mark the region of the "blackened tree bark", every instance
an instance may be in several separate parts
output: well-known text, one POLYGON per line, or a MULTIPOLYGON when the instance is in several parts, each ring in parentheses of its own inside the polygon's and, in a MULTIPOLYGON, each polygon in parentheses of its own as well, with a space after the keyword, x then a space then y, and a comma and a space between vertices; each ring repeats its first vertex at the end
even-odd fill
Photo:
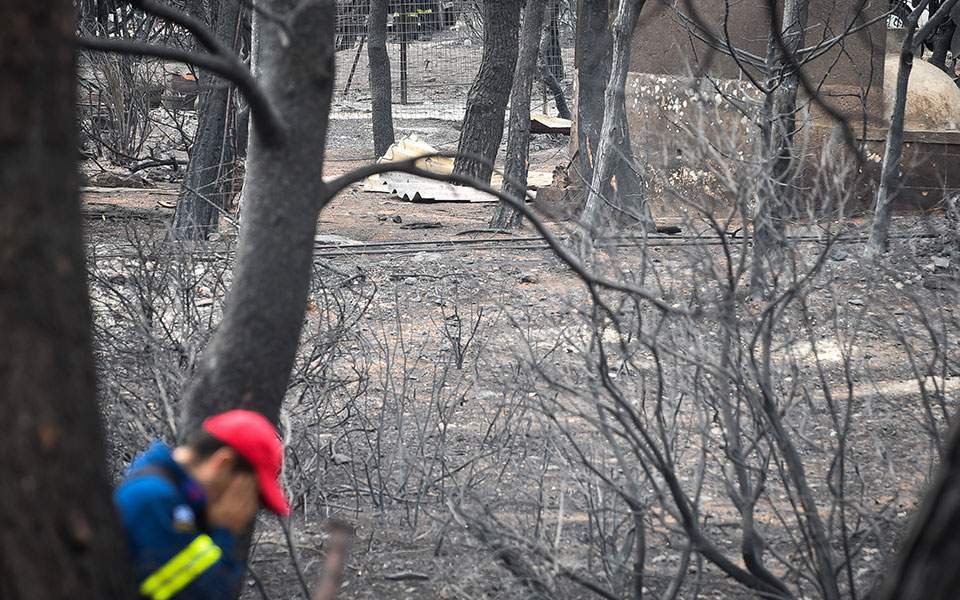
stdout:
POLYGON ((518 52, 518 40, 521 0, 483 0, 484 38, 480 69, 468 94, 467 105, 458 147, 459 157, 455 160, 454 174, 471 176, 489 183, 503 134, 506 107, 510 94, 518 52))
POLYGON ((798 50, 803 47, 808 16, 809 0, 785 0, 779 33, 772 30, 775 17, 771 17, 771 25, 767 53, 767 90, 763 110, 763 148, 768 167, 767 184, 764 191, 759 193, 753 216, 753 258, 751 266, 751 286, 755 293, 764 291, 769 287, 773 270, 780 267, 785 229, 785 210, 793 204, 792 183, 796 164, 793 153, 793 143, 796 132, 797 93, 799 88, 799 75, 796 67, 798 50))
POLYGON ((192 432, 206 416, 225 409, 239 407, 256 410, 276 422, 289 380, 307 303, 316 221, 321 202, 328 194, 321 175, 334 78, 335 0, 270 0, 263 5, 274 13, 288 16, 286 37, 272 20, 256 19, 257 63, 261 84, 284 126, 282 145, 268 146, 253 127, 248 151, 242 226, 233 283, 228 295, 223 319, 184 394, 185 404, 181 435, 192 432))
POLYGON ((565 93, 560 83, 546 66, 541 66, 541 75, 548 89, 553 96, 557 111, 558 116, 565 119, 571 119, 571 112, 568 105, 565 93))
MULTIPOLYGON (((544 18, 544 2, 537 0, 527 0, 523 15, 519 54, 510 99, 510 114, 504 176, 501 191, 521 200, 526 196, 527 174, 529 166, 530 112, 533 79, 536 72, 544 18)), ((504 203, 500 203, 490 222, 491 228, 506 228, 519 227, 522 221, 522 214, 504 203)))
POLYGON ((610 17, 608 0, 579 0, 578 4, 576 37, 577 83, 577 162, 579 181, 584 187, 592 181, 596 154, 603 122, 605 89, 610 77, 612 39, 609 25, 610 17))
POLYGON ((912 43, 917 24, 915 19, 907 18, 905 38, 899 56, 898 72, 894 95, 894 101, 881 169, 880 184, 878 188, 875 211, 869 239, 865 249, 866 257, 877 257, 887 249, 890 222, 892 215, 893 200, 899 191, 899 166, 902 154, 907 89, 914 59, 912 43))
MULTIPOLYGON (((200 96, 198 112, 198 126, 185 179, 181 189, 173 221, 171 234, 174 239, 185 240, 205 239, 209 234, 217 230, 221 213, 226 208, 233 189, 233 176, 235 155, 232 136, 233 126, 231 117, 234 87, 225 81, 216 78, 211 74, 203 73, 201 77, 206 89, 200 96)), ((217 0, 210 3, 215 35, 229 48, 235 48, 239 29, 240 3, 233 0, 217 0)))
POLYGON ((126 569, 125 539, 114 514, 96 397, 84 255, 76 163, 74 31, 75 15, 70 0, 0 0, 0 182, 0 393, 4 405, 0 425, 0 596, 6 600, 101 598, 133 598, 132 578, 126 569))
POLYGON ((960 571, 955 566, 960 558, 960 539, 956 534, 960 525, 960 422, 956 422, 953 428, 943 460, 912 521, 911 527, 899 551, 893 568, 887 571, 878 592, 870 596, 872 600, 951 600, 957 597, 957 591, 960 587, 960 571))
POLYGON ((908 86, 916 48, 935 31, 939 24, 955 6, 960 6, 959 0, 948 0, 930 17, 921 30, 917 31, 920 17, 928 6, 930 0, 922 0, 910 14, 904 24, 906 34, 899 55, 898 73, 895 90, 894 100, 881 168, 880 183, 878 188, 874 215, 869 238, 865 250, 866 257, 877 257, 887 250, 890 222, 892 215, 893 202, 899 190, 901 182, 900 166, 904 137, 904 125, 908 86))
POLYGON ((372 109, 372 122, 375 156, 381 157, 395 141, 392 113, 392 83, 390 59, 387 49, 387 17, 389 6, 389 0, 371 0, 368 22, 367 43, 369 70, 369 81, 372 109))
POLYGON ((643 6, 643 0, 620 0, 612 27, 612 57, 609 80, 604 91, 604 110, 593 173, 582 215, 582 223, 590 236, 598 232, 607 211, 602 210, 604 204, 611 206, 613 215, 619 222, 639 222, 648 231, 655 231, 655 225, 643 192, 642 182, 636 168, 631 146, 626 113, 625 90, 630 58, 631 41, 643 6))
POLYGON ((933 42, 933 50, 930 59, 931 64, 936 66, 943 71, 949 73, 949 69, 946 62, 948 53, 951 49, 953 38, 956 32, 956 24, 951 17, 945 21, 938 30, 933 42))

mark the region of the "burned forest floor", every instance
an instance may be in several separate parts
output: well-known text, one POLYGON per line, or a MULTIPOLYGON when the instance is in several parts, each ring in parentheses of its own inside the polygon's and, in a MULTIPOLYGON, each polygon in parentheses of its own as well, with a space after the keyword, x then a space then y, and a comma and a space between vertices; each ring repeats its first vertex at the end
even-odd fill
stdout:
MULTIPOLYGON (((298 569, 312 586, 322 569, 326 519, 341 518, 356 529, 341 593, 342 598, 519 598, 531 596, 491 550, 491 530, 522 547, 544 549, 552 557, 533 566, 562 598, 594 597, 561 571, 574 571, 612 589, 629 590, 626 544, 630 529, 617 522, 620 506, 606 499, 570 447, 575 439, 587 455, 603 455, 604 443, 576 412, 605 400, 595 381, 594 347, 606 339, 617 353, 640 341, 623 335, 631 326, 597 332, 595 302, 584 283, 527 228, 507 233, 487 229, 494 203, 413 203, 353 186, 323 212, 318 223, 314 278, 298 363, 282 419, 289 454, 284 478, 297 506, 289 527, 295 559, 276 519, 260 516, 244 598, 303 598, 298 569)), ((826 520, 834 519, 837 424, 826 407, 830 397, 843 406, 845 457, 856 469, 848 491, 875 533, 862 535, 852 576, 864 587, 888 558, 924 487, 960 382, 953 368, 957 260, 951 243, 928 235, 924 216, 898 216, 892 254, 876 265, 862 259, 864 223, 855 219, 833 227, 847 237, 828 248, 814 239, 823 228, 797 227, 795 255, 820 271, 804 290, 803 309, 778 315, 788 323, 775 334, 789 340, 774 346, 777 386, 796 396, 782 410, 826 520)), ((172 436, 177 392, 217 320, 228 285, 236 231, 226 220, 217 239, 178 250, 164 239, 178 186, 165 182, 153 189, 95 188, 83 193, 105 417, 116 472, 154 436, 172 436)), ((683 231, 650 245, 627 243, 600 249, 597 270, 655 291, 668 306, 694 313, 723 282, 724 251, 740 252, 745 245, 697 245, 710 234, 705 224, 672 219, 683 231)), ((671 448, 684 483, 700 477, 698 505, 705 532, 738 563, 739 515, 726 498, 723 461, 706 451, 710 416, 677 403, 671 448)), ((675 520, 650 495, 643 588, 657 598, 684 572, 679 598, 743 598, 754 597, 705 561, 685 556, 675 520)), ((790 526, 791 494, 770 475, 769 494, 755 515, 766 540, 771 571, 790 580, 790 558, 801 561, 790 526)), ((680 397, 712 378, 675 367, 650 366, 667 354, 607 373, 640 397, 658 380, 680 397)), ((715 326, 684 317, 663 326, 689 328, 668 346, 710 349, 720 343, 715 326)), ((764 301, 737 290, 744 332, 762 320, 764 301)), ((549 171, 563 158, 556 148, 540 148, 531 162, 549 171)), ((346 152, 326 164, 332 176, 363 162, 346 152)), ((617 304, 622 314, 645 309, 617 304)), ((570 225, 549 223, 562 236, 570 225)))

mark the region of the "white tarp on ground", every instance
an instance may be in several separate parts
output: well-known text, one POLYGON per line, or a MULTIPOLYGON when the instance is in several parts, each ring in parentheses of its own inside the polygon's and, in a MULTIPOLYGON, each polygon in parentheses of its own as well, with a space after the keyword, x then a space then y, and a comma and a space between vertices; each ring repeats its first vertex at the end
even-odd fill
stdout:
MULTIPOLYGON (((497 198, 490 194, 465 186, 459 186, 404 173, 386 173, 368 178, 363 185, 366 191, 389 193, 408 201, 419 202, 498 202, 497 198)), ((410 136, 393 144, 377 163, 394 162, 421 157, 426 157, 416 163, 419 167, 437 174, 449 174, 453 172, 454 158, 432 156, 440 151, 414 136, 410 136)), ((541 186, 549 185, 552 181, 552 174, 533 172, 528 175, 528 187, 535 189, 541 186)), ((492 176, 491 186, 498 190, 502 183, 502 177, 498 172, 492 176)))

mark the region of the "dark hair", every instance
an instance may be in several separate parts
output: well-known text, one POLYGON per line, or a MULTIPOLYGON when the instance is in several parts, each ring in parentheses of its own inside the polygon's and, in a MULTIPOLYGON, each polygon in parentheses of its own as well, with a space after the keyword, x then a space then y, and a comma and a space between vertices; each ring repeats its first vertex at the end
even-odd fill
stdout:
MULTIPOLYGON (((206 431, 201 429, 196 432, 188 438, 185 445, 192 450, 197 462, 202 462, 209 458, 217 451, 223 448, 230 448, 230 446, 206 431)), ((245 472, 254 472, 254 469, 246 459, 235 452, 237 458, 236 465, 237 470, 245 472)))

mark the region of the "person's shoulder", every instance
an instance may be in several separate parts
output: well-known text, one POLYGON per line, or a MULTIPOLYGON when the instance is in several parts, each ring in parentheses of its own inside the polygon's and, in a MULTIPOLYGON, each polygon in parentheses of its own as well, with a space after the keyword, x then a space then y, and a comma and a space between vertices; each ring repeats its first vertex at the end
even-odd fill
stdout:
POLYGON ((172 482, 160 474, 134 474, 123 481, 116 490, 114 496, 116 504, 122 508, 135 508, 139 506, 155 504, 170 504, 179 502, 179 492, 172 482))

